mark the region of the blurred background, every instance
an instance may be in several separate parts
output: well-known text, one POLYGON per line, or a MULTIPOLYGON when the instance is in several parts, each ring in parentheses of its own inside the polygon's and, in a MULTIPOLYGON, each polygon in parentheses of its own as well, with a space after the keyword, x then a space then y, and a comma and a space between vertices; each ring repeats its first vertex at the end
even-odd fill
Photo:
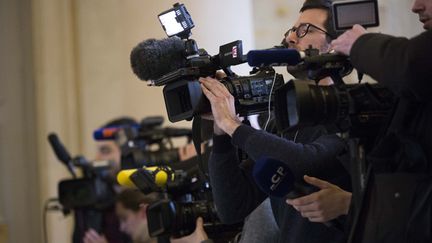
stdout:
MULTIPOLYGON (((166 38, 157 18, 159 13, 170 8, 175 1, 125 0, 0 0, 0 242, 42 242, 42 222, 43 202, 48 198, 57 196, 57 181, 70 177, 64 166, 58 162, 47 141, 47 134, 55 131, 72 154, 83 154, 90 157, 96 152, 91 132, 112 118, 125 115, 139 119, 154 115, 166 115, 161 88, 149 87, 132 73, 129 60, 130 51, 138 43, 149 38, 166 38)), ((303 1, 273 0, 218 0, 183 0, 197 26, 192 31, 192 38, 196 40, 200 48, 204 48, 212 55, 217 53, 220 45, 236 40, 243 40, 244 53, 251 49, 267 48, 280 43, 284 33, 293 25, 303 1)), ((412 0, 379 0, 381 26, 373 30, 400 36, 412 37, 422 30, 416 15, 410 13, 412 0)), ((70 242, 72 226, 72 217, 65 218, 61 213, 49 213, 47 219, 48 242, 70 242)), ((190 127, 190 121, 170 124, 166 117, 164 125, 190 127)), ((246 65, 233 69, 245 75, 250 70, 246 65)))

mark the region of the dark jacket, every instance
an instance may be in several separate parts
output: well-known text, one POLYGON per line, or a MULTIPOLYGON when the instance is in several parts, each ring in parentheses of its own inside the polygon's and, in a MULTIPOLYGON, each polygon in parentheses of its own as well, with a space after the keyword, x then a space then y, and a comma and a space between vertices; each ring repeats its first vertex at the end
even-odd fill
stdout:
POLYGON ((362 36, 354 43, 350 54, 353 65, 360 71, 370 76, 393 91, 400 98, 395 111, 391 117, 386 131, 368 157, 373 169, 366 191, 363 208, 351 233, 352 242, 432 242, 432 236, 432 101, 432 29, 411 39, 399 38, 381 34, 367 34, 362 36))
MULTIPOLYGON (((247 153, 252 160, 256 160, 265 155, 284 162, 288 165, 296 179, 300 180, 305 174, 331 181, 349 191, 349 176, 345 169, 335 157, 345 149, 345 143, 335 135, 323 135, 324 129, 317 127, 300 130, 296 137, 297 143, 277 136, 242 125, 234 133, 232 139, 228 136, 215 136, 213 151, 210 157, 209 165, 210 177, 215 203, 221 220, 226 223, 233 223, 241 221, 261 203, 268 196, 259 190, 252 177, 251 172, 252 165, 247 163, 240 163, 238 155, 238 148, 247 153)), ((319 223, 313 223, 304 218, 283 200, 276 198, 271 198, 272 211, 280 230, 279 242, 344 242, 344 233, 338 229, 319 223)), ((261 230, 265 230, 264 224, 261 230)))
POLYGON ((369 75, 377 81, 392 90, 403 100, 408 101, 409 107, 401 122, 402 125, 397 133, 406 137, 410 137, 414 139, 419 143, 426 155, 428 161, 432 163, 432 30, 429 30, 411 39, 394 37, 382 34, 373 33, 361 36, 353 45, 350 55, 353 66, 361 72, 369 75))

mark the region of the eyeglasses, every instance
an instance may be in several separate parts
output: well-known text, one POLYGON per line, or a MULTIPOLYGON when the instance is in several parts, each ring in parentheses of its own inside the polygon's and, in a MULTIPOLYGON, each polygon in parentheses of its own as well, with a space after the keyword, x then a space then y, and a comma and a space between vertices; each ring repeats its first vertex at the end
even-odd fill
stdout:
POLYGON ((330 37, 333 38, 333 35, 332 35, 326 31, 321 28, 309 23, 302 23, 297 27, 293 27, 290 29, 284 34, 285 38, 289 36, 292 32, 296 32, 295 33, 298 38, 302 38, 308 34, 310 30, 311 27, 320 31, 324 33, 330 37))

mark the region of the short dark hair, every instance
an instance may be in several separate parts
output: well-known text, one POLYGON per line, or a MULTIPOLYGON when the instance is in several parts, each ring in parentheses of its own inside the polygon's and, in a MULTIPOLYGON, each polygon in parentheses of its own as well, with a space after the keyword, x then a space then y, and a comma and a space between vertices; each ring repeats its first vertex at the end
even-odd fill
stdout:
POLYGON ((327 18, 324 24, 324 26, 326 30, 331 36, 331 38, 329 35, 330 41, 331 39, 335 39, 342 33, 336 31, 332 19, 333 19, 331 7, 332 7, 332 1, 330 0, 305 0, 304 4, 300 10, 300 12, 302 12, 309 9, 322 9, 327 11, 327 18))
POLYGON ((118 202, 122 204, 126 209, 129 209, 137 213, 140 209, 141 204, 151 204, 159 200, 161 196, 157 193, 153 193, 145 194, 135 189, 131 189, 127 188, 129 189, 125 189, 118 194, 116 198, 116 202, 118 202))

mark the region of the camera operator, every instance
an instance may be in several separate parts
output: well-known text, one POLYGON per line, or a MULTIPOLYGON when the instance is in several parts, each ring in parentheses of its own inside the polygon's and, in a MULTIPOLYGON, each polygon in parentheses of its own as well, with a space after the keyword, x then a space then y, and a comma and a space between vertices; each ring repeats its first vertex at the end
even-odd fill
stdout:
MULTIPOLYGON (((149 234, 146 210, 149 205, 159 200, 159 195, 156 193, 152 193, 145 195, 139 191, 132 189, 125 189, 117 195, 116 202, 116 213, 120 221, 120 230, 130 236, 134 243, 154 243, 158 242, 156 238, 151 238, 149 234)), ((180 243, 184 242, 195 243, 199 243, 208 239, 203 227, 203 223, 201 217, 197 221, 197 226, 195 232, 188 236, 177 239, 172 239, 171 243, 180 243)), ((92 232, 89 236, 97 238, 96 232, 92 232)))
MULTIPOLYGON (((338 185, 329 184, 321 187, 319 182, 312 178, 305 181, 320 188, 319 196, 308 202, 310 208, 301 214, 307 216, 311 209, 313 213, 306 220, 292 207, 286 204, 284 200, 271 197, 273 213, 280 230, 279 242, 344 242, 344 233, 334 227, 328 227, 323 224, 312 223, 308 221, 326 221, 347 213, 351 198, 351 194, 341 189, 349 190, 349 176, 342 164, 335 157, 345 149, 344 141, 335 135, 326 135, 325 128, 321 126, 306 128, 296 131, 285 139, 276 136, 241 124, 234 107, 234 99, 222 83, 212 78, 200 78, 202 90, 211 103, 213 119, 215 120, 213 152, 209 162, 210 177, 213 188, 214 197, 221 219, 226 223, 232 223, 241 221, 268 196, 258 189, 252 178, 250 171, 252 165, 250 161, 240 162, 236 147, 246 152, 251 159, 256 160, 263 156, 270 156, 287 164, 291 171, 299 178, 306 174, 329 180, 338 185), (335 203, 323 205, 332 207, 331 211, 338 212, 327 218, 320 218, 323 197, 335 203)), ((300 16, 295 26, 286 33, 285 42, 291 47, 303 50, 311 45, 324 53, 328 48, 330 40, 336 37, 332 29, 329 7, 330 1, 318 1, 306 0, 300 12, 300 16)), ((320 84, 330 84, 331 80, 327 78, 320 84)), ((304 208, 294 204, 300 211, 304 208)))
MULTIPOLYGON (((128 242, 131 240, 120 232, 120 224, 115 212, 115 207, 113 206, 103 211, 103 227, 102 232, 98 233, 93 229, 88 229, 83 236, 83 242, 88 243, 123 242, 128 242)), ((121 150, 117 144, 113 141, 108 140, 104 141, 100 141, 96 142, 97 152, 96 150, 95 160, 105 160, 111 162, 110 173, 110 179, 113 188, 116 193, 120 193, 121 188, 115 181, 116 176, 121 167, 121 150)), ((138 123, 133 118, 127 117, 119 117, 106 123, 103 127, 124 126, 133 126, 138 123)), ((79 232, 75 228, 74 235, 74 239, 79 232)))
MULTIPOLYGON (((157 201, 158 199, 156 194, 151 194, 145 195, 138 191, 130 189, 125 189, 117 195, 115 206, 115 211, 120 223, 120 230, 129 236, 134 243, 156 243, 157 239, 150 238, 147 226, 146 211, 147 206, 152 203, 157 201)), ((87 232, 84 242, 107 242, 105 238, 92 229, 87 232)))
POLYGON ((367 33, 362 27, 357 25, 332 42, 332 48, 336 51, 350 56, 353 66, 360 71, 367 74, 392 90, 400 98, 385 132, 368 158, 372 171, 366 191, 366 197, 358 223, 359 227, 353 231, 351 236, 354 242, 432 242, 431 222, 432 196, 431 170, 432 166, 432 105, 431 101, 432 75, 432 0, 415 0, 412 9, 413 13, 417 13, 425 31, 412 39, 400 38, 378 33, 367 33))

